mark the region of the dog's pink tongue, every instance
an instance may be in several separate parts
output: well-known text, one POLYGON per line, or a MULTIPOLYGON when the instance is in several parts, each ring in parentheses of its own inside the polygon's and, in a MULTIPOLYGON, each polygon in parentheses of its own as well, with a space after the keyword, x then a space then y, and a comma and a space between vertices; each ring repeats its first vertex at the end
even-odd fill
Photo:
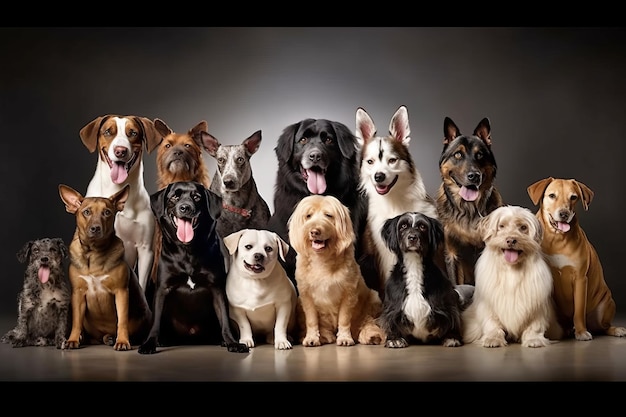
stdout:
POLYGON ((116 162, 112 164, 111 171, 111 180, 116 184, 120 184, 124 182, 127 178, 128 174, 125 168, 125 163, 116 162))
POLYGON ((310 170, 306 170, 308 177, 307 182, 307 186, 309 190, 312 194, 323 194, 327 187, 324 175, 320 173, 310 170))
POLYGON ((513 263, 517 261, 519 255, 518 251, 514 250, 510 250, 508 249, 504 251, 504 255, 505 259, 508 263, 513 263))
POLYGON ((45 283, 49 280, 50 272, 50 268, 46 266, 41 266, 38 271, 38 277, 41 283, 45 283))
POLYGON ((177 224, 177 236, 180 241, 184 243, 188 243, 193 239, 194 235, 193 228, 191 222, 182 219, 178 219, 177 224))
POLYGON ((568 223, 564 222, 557 222, 557 226, 559 230, 563 232, 567 232, 570 230, 570 226, 568 223))
POLYGON ((459 193, 464 200, 469 201, 474 201, 478 198, 479 192, 478 194, 478 190, 470 189, 464 186, 462 186, 460 191, 459 193))

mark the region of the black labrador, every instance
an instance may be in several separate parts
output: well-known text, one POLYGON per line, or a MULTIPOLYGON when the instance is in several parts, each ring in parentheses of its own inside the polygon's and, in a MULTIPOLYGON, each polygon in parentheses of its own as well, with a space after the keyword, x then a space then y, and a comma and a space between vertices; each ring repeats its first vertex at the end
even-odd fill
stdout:
POLYGON ((165 346, 195 344, 220 344, 232 352, 249 352, 248 346, 238 343, 233 334, 225 288, 226 283, 225 248, 216 231, 217 219, 221 211, 221 197, 208 190, 201 183, 190 181, 171 183, 165 188, 151 195, 151 206, 162 232, 162 247, 158 265, 156 282, 152 284, 154 321, 147 339, 138 349, 139 354, 155 354, 157 346, 165 346))

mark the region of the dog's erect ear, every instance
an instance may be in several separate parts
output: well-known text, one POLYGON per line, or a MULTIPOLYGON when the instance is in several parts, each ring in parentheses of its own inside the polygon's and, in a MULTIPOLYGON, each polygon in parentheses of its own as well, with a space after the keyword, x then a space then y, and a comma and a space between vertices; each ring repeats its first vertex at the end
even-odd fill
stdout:
POLYGON ((68 213, 75 214, 78 210, 83 202, 84 198, 79 192, 68 186, 61 183, 58 188, 60 196, 65 205, 66 210, 68 213))
POLYGON ((188 132, 188 133, 199 147, 204 150, 211 155, 214 156, 219 146, 219 142, 213 136, 208 133, 208 125, 206 121, 202 120, 188 132))
POLYGON ((311 123, 314 119, 306 119, 302 121, 288 126, 284 130, 279 137, 277 143, 275 150, 276 155, 279 162, 288 162, 291 158, 293 151, 295 142, 301 138, 296 138, 295 136, 300 127, 304 123, 311 123))
POLYGON ((459 129, 450 117, 445 117, 444 122, 444 140, 443 138, 444 149, 457 137, 461 135, 461 133, 459 129))
POLYGON ((406 106, 400 106, 394 114, 391 119, 389 127, 389 131, 392 136, 395 140, 400 141, 406 146, 408 147, 411 139, 410 136, 410 128, 408 115, 408 111, 406 106))
POLYGON ((552 177, 548 177, 534 183, 527 187, 527 192, 530 198, 534 205, 538 205, 542 200, 543 195, 547 186, 555 179, 552 177))
POLYGON ((228 251, 230 255, 235 255, 238 249, 238 245, 241 237, 244 232, 249 229, 243 229, 238 231, 234 232, 223 238, 223 242, 228 251))
POLYGON ((136 116, 135 119, 143 128, 144 138, 144 142, 147 152, 150 153, 159 145, 162 140, 162 137, 155 127, 153 121, 145 117, 140 117, 136 116))
POLYGON ((104 115, 96 118, 90 122, 81 129, 79 133, 81 139, 83 143, 90 153, 92 153, 96 150, 99 130, 103 122, 108 119, 112 115, 104 115))
POLYGON ((126 202, 129 195, 130 184, 126 184, 123 188, 108 198, 113 202, 113 203, 117 211, 123 211, 126 202))
POLYGON ((587 186, 584 183, 574 180, 577 185, 579 188, 581 195, 581 202, 584 209, 584 210, 588 210, 589 205, 591 202, 594 196, 594 192, 587 186))
POLYGON ((357 139, 347 126, 341 123, 331 121, 331 125, 332 125, 335 132, 336 139, 340 150, 342 154, 345 158, 350 159, 356 154, 357 150, 357 139))
POLYGON ((376 128, 373 119, 369 115, 363 108, 359 107, 356 111, 356 136, 358 144, 362 147, 373 138, 376 134, 376 128))
POLYGON ((399 238, 397 231, 397 224, 401 216, 401 215, 386 220, 381 228, 381 233, 383 240, 388 248, 395 254, 400 253, 399 238))
POLYGON ((207 202, 210 216, 213 220, 217 220, 220 216, 222 212, 222 197, 214 192, 210 190, 205 188, 205 194, 207 198, 207 202))
POLYGON ((159 144, 161 143, 164 138, 174 132, 172 130, 164 121, 160 120, 162 119, 155 118, 153 122, 156 130, 159 134, 161 137, 161 139, 159 139, 159 144))
POLYGON ((53 243, 57 245, 61 253, 62 258, 64 259, 68 257, 69 253, 68 254, 68 249, 63 240, 64 239, 58 238, 55 238, 51 239, 53 243))
POLYGON ((218 149, 221 145, 217 138, 206 132, 202 131, 200 134, 200 141, 203 147, 212 157, 216 157, 218 149))
POLYGON ((482 139, 485 144, 490 147, 492 142, 491 141, 491 135, 490 137, 491 128, 489 119, 485 117, 482 119, 474 130, 474 135, 482 139))
POLYGON ((174 183, 170 183, 164 188, 150 195, 150 200, 152 212, 156 216, 157 220, 161 219, 165 215, 166 209, 166 195, 168 195, 171 188, 174 183))
POLYGON ((28 241, 16 254, 18 261, 22 263, 26 262, 28 260, 31 248, 34 243, 34 241, 28 241))
POLYGON ((262 137, 261 130, 258 130, 249 137, 242 142, 242 144, 246 149, 249 154, 252 155, 257 152, 260 147, 261 141, 262 141, 262 137))
POLYGON ((276 240, 278 248, 280 260, 281 258, 284 262, 285 260, 286 255, 288 252, 290 247, 288 243, 283 240, 277 233, 273 232, 272 232, 276 240))

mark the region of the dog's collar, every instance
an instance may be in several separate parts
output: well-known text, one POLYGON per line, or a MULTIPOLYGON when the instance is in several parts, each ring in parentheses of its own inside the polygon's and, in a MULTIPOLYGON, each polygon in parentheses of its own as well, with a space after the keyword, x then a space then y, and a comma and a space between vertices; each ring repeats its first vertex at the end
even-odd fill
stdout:
POLYGON ((234 213, 240 214, 243 217, 249 218, 252 214, 252 210, 250 210, 229 205, 225 203, 223 203, 223 208, 234 213))

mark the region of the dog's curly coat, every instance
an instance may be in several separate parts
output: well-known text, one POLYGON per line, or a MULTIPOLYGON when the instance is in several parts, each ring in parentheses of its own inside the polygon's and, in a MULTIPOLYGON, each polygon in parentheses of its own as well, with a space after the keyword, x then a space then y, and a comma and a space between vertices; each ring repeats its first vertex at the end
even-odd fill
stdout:
POLYGON ((304 346, 318 346, 335 342, 340 346, 353 346, 356 338, 360 344, 381 344, 385 342, 385 334, 375 321, 382 309, 382 304, 377 292, 367 287, 355 257, 355 235, 348 208, 333 196, 312 195, 302 199, 295 208, 288 222, 290 243, 297 253, 296 261, 295 278, 300 293, 297 314, 301 335, 301 341, 304 346))

